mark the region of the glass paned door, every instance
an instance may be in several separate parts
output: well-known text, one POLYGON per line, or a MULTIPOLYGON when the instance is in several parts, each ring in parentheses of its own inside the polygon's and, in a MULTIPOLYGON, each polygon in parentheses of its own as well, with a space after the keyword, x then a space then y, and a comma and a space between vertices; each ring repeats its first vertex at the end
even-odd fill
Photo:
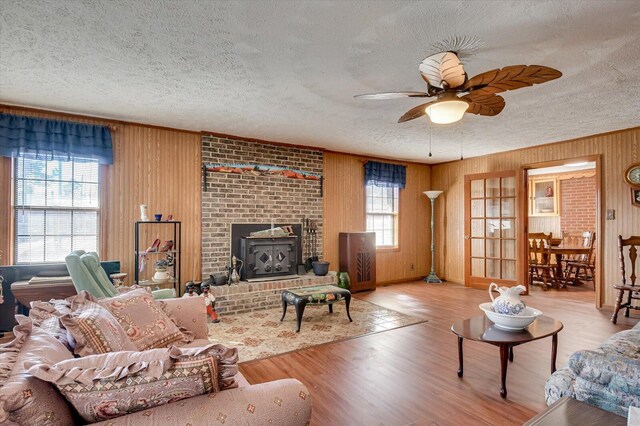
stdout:
POLYGON ((466 285, 476 286, 488 284, 492 282, 507 285, 515 285, 517 278, 516 260, 517 248, 517 234, 516 229, 517 207, 516 172, 512 171, 465 176, 465 275, 466 285))

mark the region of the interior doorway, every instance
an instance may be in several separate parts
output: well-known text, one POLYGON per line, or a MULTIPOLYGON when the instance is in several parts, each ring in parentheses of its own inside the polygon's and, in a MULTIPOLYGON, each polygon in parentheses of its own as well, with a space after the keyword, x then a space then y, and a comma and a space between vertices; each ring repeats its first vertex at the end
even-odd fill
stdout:
MULTIPOLYGON (((530 292, 546 290, 567 292, 569 295, 586 292, 592 294, 596 306, 601 307, 601 278, 602 268, 600 260, 602 251, 601 237, 602 233, 601 194, 601 165, 599 156, 590 156, 528 165, 523 168, 523 178, 525 182, 526 193, 521 208, 525 225, 525 238, 528 286, 530 292)), ((579 296, 584 299, 584 293, 579 296)))

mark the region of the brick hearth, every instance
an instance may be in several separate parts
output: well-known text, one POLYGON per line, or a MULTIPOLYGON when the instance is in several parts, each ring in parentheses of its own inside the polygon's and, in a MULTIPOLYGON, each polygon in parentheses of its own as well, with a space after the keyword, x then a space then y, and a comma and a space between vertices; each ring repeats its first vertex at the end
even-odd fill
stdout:
POLYGON ((281 306, 281 293, 283 289, 299 287, 306 287, 318 285, 337 284, 337 276, 332 274, 325 276, 306 275, 295 279, 259 282, 242 282, 237 285, 227 286, 211 287, 212 292, 216 298, 216 312, 220 315, 225 315, 267 309, 281 306))

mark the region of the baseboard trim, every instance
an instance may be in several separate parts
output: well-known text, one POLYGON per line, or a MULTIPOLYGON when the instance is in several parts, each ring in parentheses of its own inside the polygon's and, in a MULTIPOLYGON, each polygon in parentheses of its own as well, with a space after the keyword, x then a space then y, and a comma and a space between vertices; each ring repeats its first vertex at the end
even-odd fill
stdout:
POLYGON ((404 283, 409 282, 422 280, 425 276, 418 276, 416 277, 399 279, 397 280, 393 280, 381 282, 377 282, 375 286, 385 286, 404 283))

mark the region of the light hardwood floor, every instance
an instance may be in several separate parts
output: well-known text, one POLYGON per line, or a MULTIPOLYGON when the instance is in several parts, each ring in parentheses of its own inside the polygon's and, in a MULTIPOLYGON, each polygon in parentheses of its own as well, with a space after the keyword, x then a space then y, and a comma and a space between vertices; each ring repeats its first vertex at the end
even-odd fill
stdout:
MULTIPOLYGON (((488 300, 487 292, 455 284, 427 285, 423 281, 378 288, 375 292, 359 293, 353 296, 394 310, 425 317, 428 322, 353 339, 314 347, 266 359, 241 364, 240 370, 252 384, 289 377, 300 379, 309 389, 313 398, 312 425, 474 425, 479 424, 502 425, 521 424, 546 407, 544 400, 544 385, 550 373, 551 338, 530 343, 514 348, 515 360, 509 367, 507 378, 508 397, 505 401, 499 396, 500 380, 500 365, 498 347, 471 341, 465 341, 465 376, 460 380, 455 373, 458 365, 456 338, 450 330, 452 322, 461 318, 482 314, 477 305, 488 300)), ((609 321, 611 312, 594 309, 593 292, 582 290, 542 291, 536 287, 525 299, 526 303, 563 322, 565 327, 559 334, 558 369, 565 364, 570 354, 579 349, 595 348, 599 343, 615 332, 630 328, 638 321, 637 313, 628 319, 621 316, 616 326, 609 321)))

